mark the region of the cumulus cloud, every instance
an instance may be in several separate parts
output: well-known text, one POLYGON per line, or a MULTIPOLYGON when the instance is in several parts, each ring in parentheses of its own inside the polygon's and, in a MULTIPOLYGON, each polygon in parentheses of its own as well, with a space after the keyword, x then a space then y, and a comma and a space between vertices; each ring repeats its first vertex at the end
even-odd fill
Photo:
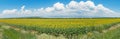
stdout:
POLYGON ((30 10, 25 10, 25 6, 22 6, 20 12, 20 13, 27 14, 31 14, 33 12, 30 10))
POLYGON ((17 9, 13 9, 11 10, 5 10, 4 9, 3 14, 12 14, 17 12, 17 9))
POLYGON ((65 9, 64 4, 58 2, 52 6, 57 10, 61 10, 65 9))
POLYGON ((15 16, 16 17, 17 15, 17 17, 32 16, 47 17, 56 17, 56 18, 58 17, 67 18, 65 17, 69 18, 76 17, 74 18, 85 17, 120 17, 120 14, 106 7, 105 7, 101 4, 95 5, 94 2, 90 1, 85 1, 87 2, 82 1, 78 2, 74 1, 71 1, 71 2, 65 5, 65 4, 58 2, 54 4, 53 5, 52 7, 42 8, 30 10, 25 9, 25 6, 22 6, 20 10, 16 9, 7 10, 3 10, 2 14, 0 14, 0 16, 4 16, 3 17, 7 15, 8 16, 7 14, 9 14, 14 17, 15 16))

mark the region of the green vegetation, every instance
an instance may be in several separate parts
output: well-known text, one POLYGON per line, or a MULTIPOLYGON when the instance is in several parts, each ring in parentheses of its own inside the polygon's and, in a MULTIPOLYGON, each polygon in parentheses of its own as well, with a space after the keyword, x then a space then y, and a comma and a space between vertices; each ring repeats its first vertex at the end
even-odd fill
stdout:
POLYGON ((12 29, 4 29, 3 35, 3 39, 35 39, 35 36, 28 34, 23 34, 12 29))
POLYGON ((111 30, 105 33, 98 33, 100 34, 96 33, 92 33, 94 34, 92 35, 94 39, 120 39, 120 27, 118 28, 117 28, 113 30, 111 30))
MULTIPOLYGON (((12 27, 10 28, 18 28, 19 30, 23 30, 33 32, 33 31, 37 33, 34 34, 42 34, 44 33, 49 35, 53 35, 57 37, 61 35, 62 35, 69 39, 73 38, 76 39, 80 37, 83 38, 82 35, 85 35, 92 33, 95 33, 93 34, 90 36, 91 39, 93 38, 100 39, 103 37, 104 38, 108 38, 106 37, 105 36, 106 35, 110 33, 112 32, 109 32, 106 34, 103 33, 103 30, 109 29, 109 28, 114 26, 115 25, 120 23, 120 19, 118 18, 107 18, 109 19, 105 18, 101 19, 103 18, 96 19, 98 18, 90 19, 89 18, 81 19, 82 18, 78 19, 77 18, 75 19, 66 18, 68 19, 63 18, 65 19, 59 19, 61 18, 57 19, 54 19, 56 18, 52 19, 48 18, 50 19, 0 19, 1 26, 2 25, 8 25, 12 27), (96 32, 100 33, 98 34, 99 35, 99 36, 97 36, 97 34, 95 32, 96 32), (104 36, 101 35, 100 34, 102 33, 104 36), (91 37, 92 36, 94 37, 91 37)), ((25 35, 20 33, 21 32, 16 32, 16 30, 12 29, 6 30, 5 28, 4 32, 4 36, 6 39, 8 35, 8 37, 12 37, 12 39, 15 39, 21 37, 23 35, 24 35, 25 38, 25 36, 32 37, 31 35, 26 35, 25 33, 25 35), (14 33, 18 34, 16 38, 16 34, 15 36, 14 33)), ((115 33, 117 31, 116 29, 115 33)), ((117 35, 116 33, 115 37, 117 35)), ((88 38, 89 38, 89 34, 88 36, 88 38)), ((27 39, 29 39, 28 37, 27 39)))

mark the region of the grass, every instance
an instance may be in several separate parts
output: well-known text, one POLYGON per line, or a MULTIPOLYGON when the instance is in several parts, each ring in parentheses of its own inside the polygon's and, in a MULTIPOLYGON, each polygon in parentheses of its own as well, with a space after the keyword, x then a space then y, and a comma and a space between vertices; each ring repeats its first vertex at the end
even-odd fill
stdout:
POLYGON ((11 29, 4 29, 3 35, 3 39, 35 39, 35 36, 33 35, 27 34, 23 34, 19 32, 15 31, 17 30, 11 29))
POLYGON ((109 31, 105 33, 99 34, 94 33, 94 36, 93 34, 94 38, 95 39, 120 39, 120 28, 117 28, 117 29, 109 31))
MULTIPOLYGON (((67 38, 72 37, 75 35, 78 36, 80 34, 86 34, 90 32, 97 31, 101 33, 103 32, 101 31, 109 28, 114 25, 118 24, 120 21, 120 19, 113 18, 109 19, 111 18, 107 19, 108 18, 104 19, 106 18, 101 19, 103 18, 97 19, 76 19, 78 18, 74 19, 68 19, 70 18, 66 19, 0 19, 0 23, 2 24, 6 24, 12 26, 12 27, 16 27, 21 29, 30 30, 38 31, 40 34, 44 33, 53 35, 58 36, 61 34, 67 37, 67 38)), ((9 37, 9 34, 8 35, 9 37)))

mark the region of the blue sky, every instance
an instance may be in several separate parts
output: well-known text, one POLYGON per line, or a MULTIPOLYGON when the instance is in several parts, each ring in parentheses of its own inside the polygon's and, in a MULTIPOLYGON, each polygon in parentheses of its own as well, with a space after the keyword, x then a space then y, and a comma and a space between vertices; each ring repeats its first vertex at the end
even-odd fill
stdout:
MULTIPOLYGON (((34 9, 43 8, 52 7, 55 3, 59 2, 64 4, 65 5, 69 4, 71 1, 72 0, 0 0, 0 10, 1 14, 4 10, 8 9, 6 10, 13 9, 19 9, 17 10, 21 9, 22 6, 25 6, 25 9, 30 9, 30 10, 34 9)), ((95 5, 102 4, 103 6, 108 8, 116 12, 120 12, 120 0, 92 0, 90 1, 94 2, 95 5)), ((75 0, 76 2, 85 1, 85 2, 88 0, 75 0)))
MULTIPOLYGON (((27 6, 26 8, 30 9, 33 8, 31 9, 36 8, 45 7, 52 6, 54 3, 59 2, 66 4, 67 4, 72 0, 0 0, 0 10, 8 9, 17 8, 18 8, 24 5, 27 6)), ((120 11, 120 7, 119 9, 120 5, 120 0, 90 0, 96 3, 94 4, 102 4, 107 7, 116 11, 120 11)), ((87 1, 85 0, 74 0, 78 2, 81 1, 87 1)))

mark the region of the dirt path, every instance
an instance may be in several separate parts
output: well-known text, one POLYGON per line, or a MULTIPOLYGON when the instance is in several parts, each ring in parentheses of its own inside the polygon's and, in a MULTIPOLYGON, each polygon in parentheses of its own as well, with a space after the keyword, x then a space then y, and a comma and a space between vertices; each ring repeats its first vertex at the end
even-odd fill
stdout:
POLYGON ((105 33, 112 30, 119 28, 120 28, 120 23, 115 25, 114 25, 108 29, 102 31, 105 33))
POLYGON ((120 28, 120 24, 116 24, 118 25, 115 25, 112 27, 107 30, 113 30, 119 28, 120 28))
POLYGON ((115 25, 114 25, 107 29, 103 30, 102 29, 102 33, 100 33, 97 31, 92 32, 88 32, 88 33, 80 37, 80 39, 91 39, 96 38, 97 35, 103 35, 103 34, 108 32, 112 30, 114 30, 120 28, 120 23, 115 25))

